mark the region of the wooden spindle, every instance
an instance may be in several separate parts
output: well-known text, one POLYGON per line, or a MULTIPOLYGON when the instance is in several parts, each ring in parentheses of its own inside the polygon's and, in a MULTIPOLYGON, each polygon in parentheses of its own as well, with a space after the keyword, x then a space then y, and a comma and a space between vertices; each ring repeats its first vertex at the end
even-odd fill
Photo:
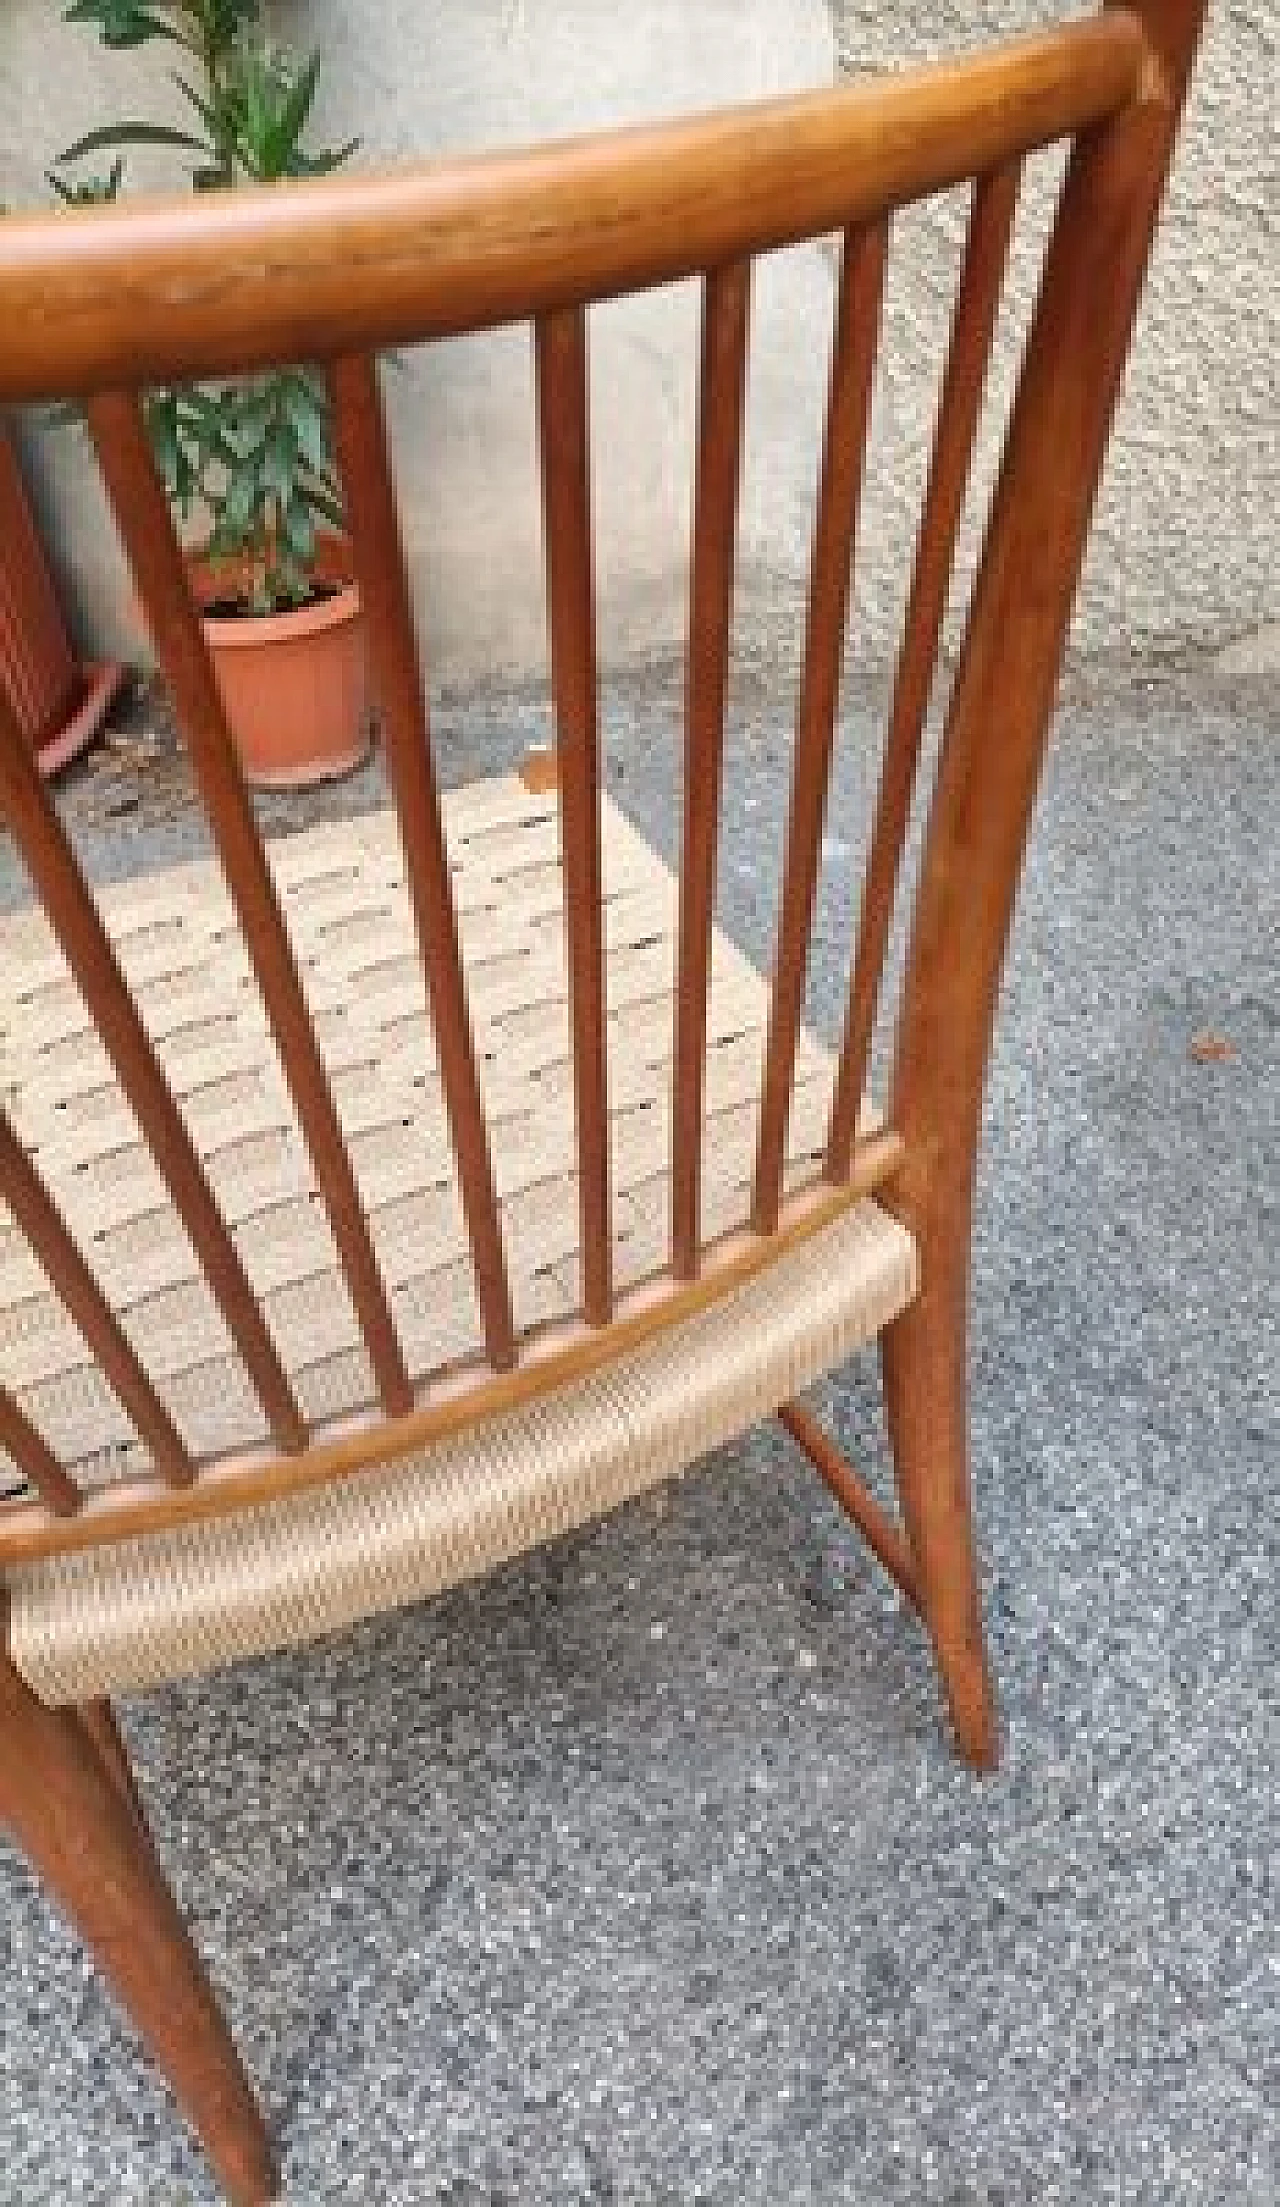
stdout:
POLYGON ((811 568, 805 656, 800 693, 779 928, 766 1048, 752 1200, 752 1224, 757 1232, 771 1232, 777 1223, 785 1158, 786 1138, 833 746, 853 559, 888 251, 888 218, 846 235, 838 303, 829 402, 811 568))
POLYGON ((193 768, 307 1147, 382 1402, 389 1411, 403 1412, 412 1402, 412 1391, 370 1238, 369 1230, 269 868, 232 740, 164 492, 156 474, 138 401, 131 393, 111 392, 89 399, 86 412, 105 482, 144 606, 193 768))
POLYGON ((209 1288, 237 1345, 277 1443, 288 1450, 305 1444, 306 1428, 231 1236, 220 1214, 186 1126, 152 1048, 95 903, 30 750, 0 696, 0 810, 22 854, 58 940, 204 1272, 209 1288))
POLYGON ((59 1515, 73 1515, 82 1501, 80 1490, 59 1462, 42 1436, 7 1389, 0 1385, 0 1449, 7 1454, 50 1512, 59 1515))
POLYGON ((977 180, 959 285, 889 721, 882 773, 864 883, 845 1031, 834 1091, 825 1162, 826 1175, 836 1181, 847 1175, 866 1076, 879 989, 891 924, 896 883, 909 823, 912 796, 958 534, 1019 191, 1021 164, 1015 160, 977 180))
POLYGON ((0 1113, 0 1197, 9 1207, 35 1255, 151 1453, 155 1468, 171 1485, 187 1485, 194 1478, 194 1468, 175 1425, 156 1392, 6 1115, 0 1113))
POLYGON ((515 1330, 492 1163, 476 1065, 442 817, 435 780, 425 689, 394 493, 388 439, 375 365, 366 355, 337 360, 329 371, 335 439, 381 717, 385 756, 397 813, 419 946, 472 1253, 482 1328, 489 1360, 496 1369, 509 1368, 516 1356, 515 1330))
POLYGON ((586 326, 583 310, 571 309, 538 318, 534 328, 552 683, 556 715, 577 1130, 584 1316, 591 1325, 607 1323, 612 1307, 605 969, 600 842, 599 754, 590 499, 590 446, 586 326))
POLYGON ((683 819, 675 1022, 672 1189, 672 1267, 678 1278, 693 1279, 699 1270, 701 1230, 700 1188, 705 1052, 737 506, 745 400, 749 323, 750 263, 740 259, 709 270, 705 276, 685 720, 683 819))

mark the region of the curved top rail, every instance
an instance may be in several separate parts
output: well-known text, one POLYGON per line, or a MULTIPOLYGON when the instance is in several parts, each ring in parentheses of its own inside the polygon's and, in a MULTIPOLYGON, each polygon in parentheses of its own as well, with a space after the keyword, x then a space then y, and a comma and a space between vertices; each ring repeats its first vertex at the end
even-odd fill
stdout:
POLYGON ((683 277, 720 261, 823 233, 985 172, 1018 154, 1099 124, 1141 95, 1150 51, 1141 23, 1121 8, 902 75, 706 115, 400 171, 0 220, 0 402, 45 399, 155 380, 226 373, 455 333, 683 277))

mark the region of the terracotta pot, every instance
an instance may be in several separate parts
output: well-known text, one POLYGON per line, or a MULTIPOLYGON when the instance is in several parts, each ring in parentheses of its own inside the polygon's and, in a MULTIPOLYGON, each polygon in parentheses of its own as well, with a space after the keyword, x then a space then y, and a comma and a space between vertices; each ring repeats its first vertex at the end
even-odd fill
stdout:
MULTIPOLYGON (((360 764, 370 747, 370 716, 365 627, 358 590, 351 580, 350 552, 341 538, 322 539, 317 550, 316 575, 333 593, 311 604, 271 615, 204 615, 203 626, 229 722, 247 778, 258 786, 289 787, 341 776, 360 764)), ((193 558, 188 565, 194 596, 202 608, 228 596, 228 571, 193 558)))
POLYGON ((125 678, 118 662, 82 664, 71 645, 10 440, 0 425, 0 689, 46 775, 52 774, 92 742, 125 678))

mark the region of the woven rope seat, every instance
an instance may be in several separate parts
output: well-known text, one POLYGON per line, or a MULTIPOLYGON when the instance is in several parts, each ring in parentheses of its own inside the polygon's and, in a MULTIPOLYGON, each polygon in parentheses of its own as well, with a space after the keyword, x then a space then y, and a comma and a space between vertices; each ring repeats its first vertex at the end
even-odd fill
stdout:
MULTIPOLYGON (((910 1234, 867 1198, 704 1308, 595 1371, 405 1457, 263 1505, 9 1569, 10 1647, 16 1665, 45 1702, 83 1702, 291 1645, 441 1590, 607 1511, 744 1430, 878 1333, 914 1295, 917 1259, 910 1234)), ((480 1353, 471 1266, 393 814, 380 812, 287 837, 270 851, 410 1369, 416 1378, 480 1353)), ((310 1419, 342 1423, 369 1405, 373 1383, 218 867, 210 860, 108 888, 102 902, 127 973, 147 1002, 152 1036, 310 1419)), ((211 1458, 263 1445, 263 1418, 72 981, 41 919, 27 912, 3 925, 3 962, 24 979, 0 1033, 0 1071, 13 1119, 194 1449, 211 1458)), ((557 799, 504 778, 469 786, 444 800, 449 850, 517 1321, 524 1330, 571 1319, 580 1301, 571 1054, 557 799)), ((671 1047, 677 893, 673 877, 612 804, 605 804, 602 839, 609 994, 610 1126, 618 1289, 641 1283, 664 1265, 669 1229, 671 1047)), ((0 1242, 0 1357, 21 1406, 87 1489, 137 1473, 140 1444, 15 1227, 0 1242)), ((746 1220, 769 989, 719 931, 711 963, 703 1207, 711 1237, 746 1220)), ((825 1132, 833 1065, 807 1033, 798 1054, 786 1176, 791 1185, 814 1176, 825 1132)))

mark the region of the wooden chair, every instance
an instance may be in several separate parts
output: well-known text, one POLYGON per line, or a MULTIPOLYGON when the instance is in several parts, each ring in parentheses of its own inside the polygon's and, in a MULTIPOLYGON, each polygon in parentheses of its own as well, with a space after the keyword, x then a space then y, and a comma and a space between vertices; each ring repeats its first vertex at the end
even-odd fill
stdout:
POLYGON ((109 1696, 310 1636, 461 1579, 604 1510, 777 1410, 925 1621, 963 1754, 989 1765, 997 1734, 983 1650, 966 1459, 966 1305, 976 1138, 999 973, 1086 529, 1202 16, 1202 0, 1145 0, 950 65, 698 120, 403 174, 7 221, 0 230, 0 401, 79 397, 169 684, 219 859, 93 897, 11 714, 0 716, 3 809, 44 908, 5 927, 1 1442, 18 1479, 0 1514, 0 1808, 15 1838, 89 1942, 238 2201, 263 2201, 275 2183, 267 2132, 151 1846, 109 1696), (395 811, 264 849, 235 761, 138 407, 140 386, 306 358, 327 367, 395 811), (438 799, 373 352, 523 318, 534 326, 557 752, 514 779, 438 799), (713 928, 723 718, 752 255, 838 229, 843 255, 773 976, 758 979, 713 928), (680 868, 675 882, 599 793, 585 314, 593 300, 700 273, 703 311, 680 868), (971 177, 972 210, 893 701, 838 1062, 802 1031, 802 1001, 891 210, 971 177), (912 925, 886 1119, 860 1109, 892 903, 1023 155, 1061 137, 1075 142, 1045 261, 943 739, 912 925), (879 1338, 903 1524, 891 1523, 794 1395, 871 1337, 879 1338))

